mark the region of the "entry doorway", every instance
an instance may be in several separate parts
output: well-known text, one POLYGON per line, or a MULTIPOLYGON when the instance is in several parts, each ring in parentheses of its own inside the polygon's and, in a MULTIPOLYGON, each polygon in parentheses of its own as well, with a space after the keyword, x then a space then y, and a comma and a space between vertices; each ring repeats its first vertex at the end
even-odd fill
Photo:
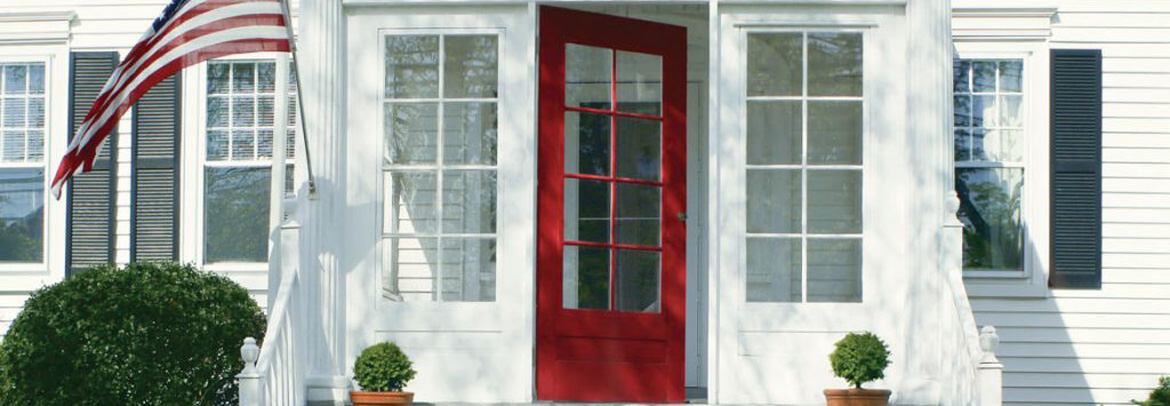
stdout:
POLYGON ((686 309, 686 160, 687 138, 686 28, 678 26, 543 6, 540 17, 540 52, 538 202, 537 349, 537 398, 541 400, 599 402, 684 402, 684 385, 686 309))

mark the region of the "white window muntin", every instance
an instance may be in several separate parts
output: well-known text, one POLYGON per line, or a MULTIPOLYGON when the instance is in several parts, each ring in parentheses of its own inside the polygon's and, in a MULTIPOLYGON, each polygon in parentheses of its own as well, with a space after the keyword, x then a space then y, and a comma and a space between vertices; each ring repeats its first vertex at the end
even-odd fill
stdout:
MULTIPOLYGON (((747 192, 746 181, 748 171, 755 169, 776 169, 799 170, 801 174, 801 233, 746 233, 742 240, 745 253, 748 238, 797 238, 801 243, 801 302, 766 301, 752 303, 792 304, 809 303, 808 270, 808 241, 820 239, 855 240, 861 243, 860 275, 857 282, 862 285, 859 302, 864 302, 865 292, 864 234, 866 229, 866 174, 865 167, 868 160, 866 141, 869 135, 869 103, 866 96, 868 88, 866 47, 869 41, 866 28, 840 27, 825 28, 795 24, 790 27, 753 27, 740 30, 741 58, 744 62, 742 74, 743 101, 739 107, 746 123, 747 106, 750 101, 792 101, 801 103, 801 164, 748 164, 745 159, 743 170, 745 193, 747 192), (819 164, 810 167, 808 163, 808 101, 855 101, 861 103, 862 124, 860 145, 861 165, 819 164), (747 94, 748 36, 755 34, 802 34, 802 51, 801 94, 797 96, 752 96, 747 94), (861 172, 861 190, 859 219, 861 223, 861 233, 830 234, 810 233, 808 226, 808 172, 812 171, 853 170, 861 172), (810 34, 855 34, 861 37, 862 78, 860 96, 809 96, 808 69, 809 58, 808 47, 810 34)), ((748 262, 745 257, 741 263, 746 277, 748 262)), ((745 141, 747 126, 743 125, 745 141)))
MULTIPOLYGON (((379 241, 379 260, 383 294, 389 299, 397 302, 474 303, 496 302, 498 296, 498 285, 493 287, 496 291, 489 300, 444 300, 443 295, 443 240, 448 239, 478 239, 493 242, 498 253, 500 228, 499 201, 500 197, 499 158, 499 137, 496 141, 496 163, 492 165, 461 163, 448 165, 445 161, 444 126, 446 122, 445 108, 452 103, 490 103, 495 106, 497 119, 501 119, 505 107, 500 104, 503 82, 505 37, 502 29, 383 29, 378 32, 378 49, 385 58, 386 38, 397 36, 432 36, 438 38, 437 87, 436 97, 387 97, 384 88, 378 91, 379 108, 378 123, 381 156, 388 150, 385 120, 385 107, 392 104, 437 104, 436 146, 434 163, 389 164, 383 156, 380 161, 378 224, 381 230, 379 241), (446 232, 442 227, 445 220, 442 216, 446 205, 443 201, 444 187, 444 175, 451 171, 490 171, 495 177, 495 221, 493 233, 446 232), (446 58, 445 42, 448 37, 490 35, 496 37, 496 96, 492 97, 446 97, 446 58), (417 174, 433 173, 435 178, 435 206, 440 217, 435 219, 437 232, 393 232, 397 227, 398 218, 387 213, 393 203, 392 189, 388 187, 394 173, 417 174), (388 246, 393 239, 434 239, 437 255, 430 300, 407 299, 398 288, 398 276, 389 271, 394 267, 388 246)), ((386 64, 382 62, 380 68, 379 80, 386 79, 386 64)), ((498 262, 492 276, 498 280, 498 262)), ((501 130, 497 122, 497 133, 501 130)))

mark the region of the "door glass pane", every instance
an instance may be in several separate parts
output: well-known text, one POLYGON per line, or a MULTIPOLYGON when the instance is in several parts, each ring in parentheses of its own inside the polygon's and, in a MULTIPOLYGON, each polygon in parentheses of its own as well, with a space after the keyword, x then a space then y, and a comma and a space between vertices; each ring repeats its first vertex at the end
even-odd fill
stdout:
POLYGON ((494 233, 496 229, 496 172, 492 170, 448 170, 443 173, 443 188, 442 233, 494 233))
POLYGON ((394 35, 385 37, 385 97, 393 99, 426 98, 438 97, 439 80, 438 76, 439 66, 439 36, 394 35))
POLYGON ((565 88, 566 106, 594 108, 609 110, 612 102, 611 94, 613 61, 613 52, 609 49, 573 44, 567 44, 565 50, 566 54, 565 69, 565 88))
POLYGON ((609 243, 610 225, 610 188, 609 183, 601 181, 572 179, 565 179, 564 196, 564 238, 569 241, 581 241, 603 243, 609 243))
POLYGON ((657 186, 622 183, 618 183, 616 187, 617 223, 615 240, 619 244, 657 246, 660 240, 661 198, 661 188, 657 186))
POLYGON ((858 165, 862 164, 862 103, 858 101, 808 101, 808 164, 837 164, 858 165))
POLYGON ((385 251, 385 262, 389 271, 388 281, 391 285, 388 290, 400 297, 402 301, 430 301, 435 300, 435 281, 438 276, 439 260, 438 239, 431 237, 396 237, 387 239, 384 243, 385 251))
POLYGON ((861 239, 808 239, 808 302, 861 302, 862 296, 861 263, 861 239))
POLYGON ((441 241, 442 249, 442 300, 471 302, 494 301, 496 281, 496 246, 494 238, 462 238, 446 237, 441 241))
POLYGON ((657 116, 661 115, 662 79, 662 57, 655 55, 622 51, 616 51, 617 63, 617 92, 618 110, 626 112, 657 116))
POLYGON ((661 125, 660 121, 621 117, 617 117, 616 121, 617 125, 616 140, 616 171, 618 177, 648 180, 659 180, 660 176, 661 134, 661 125))
POLYGON ((609 250, 605 248, 569 246, 564 246, 563 257, 563 307, 567 309, 596 309, 605 310, 609 308, 609 269, 610 265, 609 250))
POLYGON ((495 103, 475 103, 449 102, 444 105, 443 137, 444 141, 444 164, 455 164, 496 165, 497 126, 497 109, 495 103))
POLYGON ((43 261, 43 238, 44 178, 43 168, 10 168, 0 170, 0 263, 13 262, 38 263, 43 261))
POLYGON ((270 171, 268 167, 246 168, 207 167, 205 173, 204 244, 204 263, 227 262, 266 262, 268 253, 270 171))
POLYGON ((964 268, 975 269, 1022 270, 1023 247, 1020 200, 1023 180, 1023 169, 1013 168, 1009 169, 956 169, 956 190, 962 203, 958 215, 964 226, 964 268))
POLYGON ((802 94, 803 50, 803 33, 769 33, 767 34, 749 34, 747 38, 748 44, 748 76, 747 80, 748 96, 798 96, 802 94))
POLYGON ((565 119, 565 173, 600 175, 604 176, 609 174, 610 156, 611 118, 605 115, 588 113, 566 112, 565 119))
POLYGON ((435 163, 437 156, 438 130, 438 103, 387 103, 385 107, 385 125, 386 149, 384 158, 386 164, 410 164, 435 163))
POLYGON ((658 312, 660 308, 660 253, 654 251, 618 250, 615 283, 616 308, 620 311, 643 312, 658 312))
POLYGON ((437 179, 435 173, 430 171, 413 171, 411 172, 391 172, 386 176, 389 183, 385 188, 387 194, 386 199, 387 210, 386 219, 389 223, 385 229, 394 234, 433 234, 437 232, 437 179))
POLYGON ((862 96, 862 35, 857 33, 808 33, 808 96, 862 96))
POLYGON ((747 164, 752 165, 781 164, 800 164, 802 149, 802 114, 800 101, 747 101, 747 164))
POLYGON ((493 98, 497 96, 497 35, 469 35, 467 36, 448 36, 444 38, 445 61, 444 72, 444 96, 448 98, 493 98))
POLYGON ((801 263, 802 259, 800 238, 748 238, 746 242, 747 270, 747 302, 801 302, 801 263))
POLYGON ((861 170, 809 170, 808 175, 808 234, 855 234, 861 232, 862 174, 861 170))
POLYGON ((747 232, 752 233, 801 233, 801 191, 802 187, 801 172, 797 170, 758 170, 748 169, 747 174, 747 232))

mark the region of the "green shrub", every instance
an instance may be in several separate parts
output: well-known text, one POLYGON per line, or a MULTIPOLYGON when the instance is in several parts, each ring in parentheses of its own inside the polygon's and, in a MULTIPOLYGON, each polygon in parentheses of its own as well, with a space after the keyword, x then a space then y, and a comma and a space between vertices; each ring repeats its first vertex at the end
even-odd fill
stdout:
POLYGON ((830 355, 831 364, 835 375, 844 379, 856 388, 860 389, 862 384, 884 378, 884 370, 890 364, 888 347, 883 341, 871 332, 864 332, 860 334, 850 333, 835 344, 835 349, 830 355))
POLYGON ((384 342, 364 349, 355 362, 354 367, 355 379, 362 390, 374 392, 397 392, 402 390, 409 381, 413 379, 416 373, 409 358, 400 349, 394 342, 384 342))
POLYGON ((1133 404, 1143 406, 1170 406, 1170 376, 1166 376, 1159 378, 1158 386, 1151 391, 1146 401, 1139 401, 1135 400, 1131 401, 1133 404))
POLYGON ((238 392, 233 378, 242 368, 239 350, 245 336, 261 338, 266 324, 262 311, 245 289, 227 278, 178 264, 132 264, 121 270, 113 266, 96 267, 33 293, 0 344, 0 406, 115 405, 152 406, 237 404, 238 392))

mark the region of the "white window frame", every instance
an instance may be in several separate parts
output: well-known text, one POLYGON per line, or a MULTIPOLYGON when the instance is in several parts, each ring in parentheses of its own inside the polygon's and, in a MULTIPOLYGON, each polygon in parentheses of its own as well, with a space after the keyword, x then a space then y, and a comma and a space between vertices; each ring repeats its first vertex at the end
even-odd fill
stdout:
MULTIPOLYGON (((285 190, 285 179, 274 165, 275 159, 238 162, 228 161, 210 161, 206 160, 207 136, 207 75, 209 62, 274 62, 276 66, 276 84, 274 104, 273 143, 273 156, 282 151, 276 138, 285 134, 286 123, 288 67, 291 63, 287 53, 254 53, 217 58, 187 69, 183 73, 183 134, 181 142, 181 194, 186 196, 180 208, 182 235, 191 237, 180 239, 180 260, 186 262, 193 262, 203 269, 218 272, 233 272, 268 273, 271 258, 275 251, 268 239, 268 260, 259 262, 226 262, 204 263, 204 242, 205 168, 214 166, 249 167, 268 167, 272 169, 270 190, 285 190)), ((273 230, 277 225, 279 217, 270 212, 269 230, 273 230)), ((288 195, 281 193, 280 199, 287 199, 288 195)), ((286 164, 291 164, 296 160, 286 159, 286 164)), ((271 195, 266 204, 271 204, 271 195)), ((299 155, 300 145, 297 149, 299 155)))
MULTIPOLYGON (((1023 186, 1021 193, 1021 218, 1023 254, 1023 270, 993 270, 975 269, 963 271, 969 295, 975 297, 1042 297, 1048 295, 1047 272, 1049 258, 1049 96, 1049 48, 1046 42, 1037 40, 993 41, 956 39, 954 60, 1018 59, 1023 61, 1022 75, 1023 103, 1023 159, 1020 166, 1024 169, 1023 186)), ((946 137, 951 140, 951 155, 953 161, 954 131, 946 137)))
MULTIPOLYGON (((864 281, 865 269, 864 252, 865 248, 866 196, 867 182, 865 178, 867 159, 866 149, 869 130, 869 113, 870 107, 865 69, 867 41, 866 31, 862 29, 831 27, 795 27, 791 28, 754 28, 742 30, 743 40, 742 59, 748 61, 747 38, 753 34, 802 33, 802 55, 801 94, 796 96, 752 96, 744 93, 741 108, 746 121, 748 101, 796 101, 801 103, 801 141, 800 162, 792 164, 750 164, 745 162, 743 166, 744 193, 747 193, 747 173, 752 170, 798 170, 801 175, 801 228, 799 233, 750 233, 745 230, 741 239, 744 249, 743 267, 746 275, 748 265, 746 254, 749 237, 766 238, 798 238, 801 244, 801 301, 753 302, 748 303, 779 303, 798 304, 821 303, 863 303, 866 291, 864 281), (860 145, 862 157, 861 164, 856 165, 842 164, 817 165, 808 163, 809 101, 860 101, 862 105, 862 123, 860 145), (808 181, 810 172, 826 170, 859 171, 862 179, 860 208, 861 233, 824 234, 810 233, 808 229, 808 181), (862 37, 862 83, 860 96, 810 96, 808 92, 809 34, 856 34, 862 37), (862 258, 858 278, 861 288, 861 297, 858 302, 810 302, 808 298, 808 246, 810 241, 817 240, 856 240, 860 242, 862 258)), ((748 129, 745 123, 742 136, 746 143, 748 129)), ((746 63, 742 79, 747 80, 748 75, 746 63)), ((746 279, 742 288, 746 289, 746 279)))
MULTIPOLYGON (((442 299, 443 271, 442 254, 444 237, 474 239, 489 239, 496 242, 496 250, 499 251, 499 231, 502 225, 499 208, 500 196, 500 171, 499 136, 495 142, 497 153, 495 165, 472 164, 447 164, 444 160, 443 125, 446 121, 444 106, 450 103, 494 103, 499 116, 502 106, 503 79, 504 31, 499 29, 483 28, 450 28, 429 30, 379 30, 378 49, 384 53, 386 37, 399 35, 434 36, 439 38, 438 61, 437 96, 424 98, 388 98, 380 91, 379 102, 382 113, 377 116, 377 128, 386 129, 384 107, 392 103, 437 103, 438 125, 436 129, 436 159, 434 163, 414 164, 382 164, 378 189, 380 201, 377 219, 381 232, 377 247, 381 264, 379 273, 384 297, 395 302, 406 302, 394 288, 397 282, 391 279, 390 271, 391 265, 385 255, 390 238, 434 238, 438 255, 434 278, 432 303, 492 303, 499 299, 498 276, 492 301, 447 301, 442 299), (443 199, 443 174, 459 170, 490 171, 496 175, 496 215, 494 233, 447 233, 442 230, 444 204, 443 199), (443 45, 447 36, 488 35, 497 37, 497 97, 458 98, 448 99, 444 94, 446 78, 443 74, 446 50, 443 45), (395 233, 388 229, 386 211, 392 197, 387 194, 385 177, 393 172, 404 173, 434 173, 436 177, 436 200, 440 217, 436 219, 437 232, 432 233, 395 233)), ((382 133, 380 139, 378 151, 387 151, 386 134, 382 133)), ((493 273, 497 275, 501 264, 498 259, 493 273)), ((384 62, 380 69, 382 79, 386 77, 384 62)))
POLYGON ((42 63, 45 71, 43 154, 41 165, 24 163, 0 163, 0 168, 40 168, 44 171, 43 182, 42 261, 25 263, 0 263, 0 284, 17 289, 33 289, 64 276, 66 215, 68 186, 59 201, 52 196, 51 181, 57 165, 63 156, 69 135, 66 126, 59 123, 67 123, 68 67, 67 47, 30 47, 25 49, 5 50, 6 55, 0 56, 0 64, 21 63, 42 63), (6 281, 3 277, 12 275, 16 280, 6 281), (32 274, 43 278, 28 278, 32 274))

